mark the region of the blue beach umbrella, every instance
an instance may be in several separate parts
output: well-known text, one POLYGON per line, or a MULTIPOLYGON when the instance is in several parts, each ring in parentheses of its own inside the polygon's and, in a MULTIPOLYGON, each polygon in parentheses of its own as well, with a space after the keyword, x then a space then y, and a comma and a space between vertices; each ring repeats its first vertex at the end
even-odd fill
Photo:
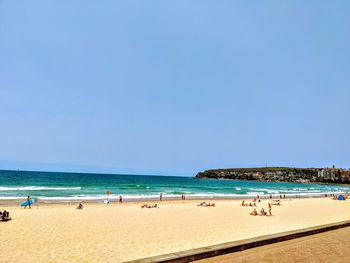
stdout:
POLYGON ((345 201, 345 197, 343 195, 339 195, 337 199, 338 200, 340 200, 345 201))

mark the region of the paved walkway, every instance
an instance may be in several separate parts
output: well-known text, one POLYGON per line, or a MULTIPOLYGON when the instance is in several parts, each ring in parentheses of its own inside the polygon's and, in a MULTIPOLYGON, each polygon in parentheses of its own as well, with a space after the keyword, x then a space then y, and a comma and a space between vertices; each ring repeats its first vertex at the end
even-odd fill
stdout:
POLYGON ((273 262, 279 263, 300 262, 305 262, 309 263, 314 262, 327 262, 338 263, 350 262, 350 227, 340 229, 327 232, 310 236, 263 246, 243 251, 202 260, 195 262, 200 263, 214 263, 259 262, 273 262))

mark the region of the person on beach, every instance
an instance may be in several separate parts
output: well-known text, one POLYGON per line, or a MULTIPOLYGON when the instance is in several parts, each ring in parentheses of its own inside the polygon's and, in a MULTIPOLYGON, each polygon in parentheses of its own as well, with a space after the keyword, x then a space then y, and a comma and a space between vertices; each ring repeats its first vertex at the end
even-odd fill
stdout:
POLYGON ((31 208, 30 200, 30 196, 28 196, 27 199, 27 205, 24 206, 25 209, 28 205, 29 208, 31 208))
POLYGON ((123 199, 121 195, 119 197, 119 203, 122 203, 123 201, 123 199))
POLYGON ((263 207, 260 211, 260 215, 264 216, 267 215, 267 214, 264 209, 263 207))
POLYGON ((11 219, 10 215, 8 211, 4 210, 3 212, 0 212, 0 219, 1 219, 0 221, 4 221, 3 222, 11 220, 11 219))
POLYGON ((286 197, 286 195, 284 193, 283 199, 287 198, 286 197))
POLYGON ((246 201, 242 200, 241 206, 245 206, 245 202, 246 201))
POLYGON ((268 203, 269 213, 270 216, 272 216, 272 207, 270 203, 268 203))
POLYGON ((159 200, 162 201, 163 199, 163 195, 164 194, 160 193, 160 197, 159 200))
POLYGON ((255 208, 250 214, 251 215, 256 216, 258 214, 255 208))
POLYGON ((83 204, 81 203, 79 203, 78 207, 76 209, 82 210, 83 208, 83 204))

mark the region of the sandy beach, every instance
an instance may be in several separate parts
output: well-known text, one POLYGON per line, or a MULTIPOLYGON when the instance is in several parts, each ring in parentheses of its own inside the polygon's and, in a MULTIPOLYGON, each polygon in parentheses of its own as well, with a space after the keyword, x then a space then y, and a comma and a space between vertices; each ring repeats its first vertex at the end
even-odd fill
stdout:
MULTIPOLYGON (((35 206, 31 209, 22 209, 12 204, 0 208, 9 210, 13 220, 5 223, 0 223, 0 254, 3 262, 120 262, 184 250, 263 235, 341 221, 350 219, 350 200, 344 201, 337 201, 326 198, 311 198, 307 199, 295 199, 283 201, 281 206, 272 206, 273 217, 259 216, 250 216, 251 207, 241 207, 238 200, 215 201, 217 207, 204 207, 196 206, 200 201, 169 201, 158 203, 160 208, 149 209, 140 207, 142 203, 109 204, 93 203, 86 204, 83 210, 75 210, 76 204, 56 204, 35 206)), ((258 212, 263 206, 267 211, 268 200, 262 200, 257 207, 258 212)))

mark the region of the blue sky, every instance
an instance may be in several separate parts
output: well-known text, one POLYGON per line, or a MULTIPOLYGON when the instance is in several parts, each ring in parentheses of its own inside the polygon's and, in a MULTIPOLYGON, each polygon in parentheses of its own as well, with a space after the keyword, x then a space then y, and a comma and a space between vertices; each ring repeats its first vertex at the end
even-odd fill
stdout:
POLYGON ((272 166, 331 166, 350 167, 350 5, 348 1, 165 1, 3 1, 0 7, 0 169, 52 170, 181 175, 192 175, 204 169, 231 167, 272 166))

